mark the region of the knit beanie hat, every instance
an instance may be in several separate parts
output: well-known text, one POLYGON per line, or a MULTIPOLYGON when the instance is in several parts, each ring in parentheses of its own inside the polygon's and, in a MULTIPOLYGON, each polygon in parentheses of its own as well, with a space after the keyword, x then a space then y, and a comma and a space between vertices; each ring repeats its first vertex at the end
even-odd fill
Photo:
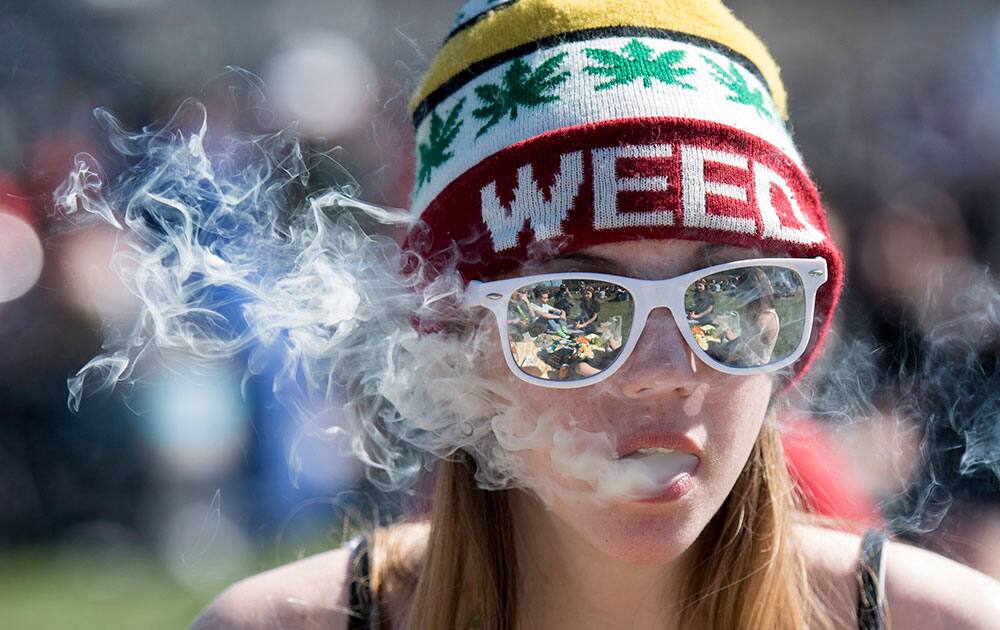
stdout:
POLYGON ((409 235, 406 245, 428 260, 445 250, 460 253, 459 270, 466 279, 486 278, 511 270, 529 258, 550 258, 595 244, 643 239, 683 239, 714 242, 799 257, 825 257, 830 278, 818 293, 813 341, 795 371, 804 372, 825 336, 843 281, 842 256, 831 239, 821 201, 789 133, 785 92, 778 68, 762 42, 718 0, 468 0, 410 102, 416 133, 417 161, 410 209, 424 224, 409 235))

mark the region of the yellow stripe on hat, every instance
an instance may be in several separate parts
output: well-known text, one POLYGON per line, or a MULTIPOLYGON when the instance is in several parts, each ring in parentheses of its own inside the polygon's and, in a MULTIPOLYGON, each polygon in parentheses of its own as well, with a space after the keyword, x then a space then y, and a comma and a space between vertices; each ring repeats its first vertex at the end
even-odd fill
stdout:
POLYGON ((519 0, 488 13, 469 27, 458 32, 443 45, 431 64, 410 104, 411 112, 432 93, 446 82, 473 64, 522 45, 563 33, 603 27, 632 26, 666 29, 713 41, 749 59, 763 75, 781 116, 787 119, 787 96, 780 78, 780 71, 761 40, 752 32, 719 0, 519 0))

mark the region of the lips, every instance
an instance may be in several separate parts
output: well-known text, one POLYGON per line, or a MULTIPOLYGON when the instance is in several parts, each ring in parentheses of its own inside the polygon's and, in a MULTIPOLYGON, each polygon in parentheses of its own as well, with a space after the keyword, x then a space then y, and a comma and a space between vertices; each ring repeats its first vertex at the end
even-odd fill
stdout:
POLYGON ((696 440, 684 434, 660 432, 645 432, 623 437, 618 440, 616 456, 620 458, 632 457, 637 454, 649 454, 659 452, 678 452, 696 456, 700 461, 702 454, 702 449, 696 440))
POLYGON ((672 501, 686 494, 691 488, 701 461, 701 448, 697 441, 683 434, 659 432, 643 432, 619 439, 614 465, 610 470, 616 475, 624 494, 642 502, 655 502, 672 501))

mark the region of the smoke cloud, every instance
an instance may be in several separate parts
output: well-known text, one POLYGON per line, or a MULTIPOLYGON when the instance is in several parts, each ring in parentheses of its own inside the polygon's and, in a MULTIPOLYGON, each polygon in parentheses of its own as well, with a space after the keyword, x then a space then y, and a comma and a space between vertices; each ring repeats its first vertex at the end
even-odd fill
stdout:
MULTIPOLYGON (((370 480, 385 490, 405 488, 437 461, 463 450, 475 458, 478 482, 487 489, 530 485, 542 498, 570 490, 529 476, 522 457, 529 449, 548 448, 553 470, 576 483, 577 491, 597 501, 648 495, 676 465, 653 459, 619 460, 609 432, 581 427, 559 410, 532 415, 516 397, 514 377, 485 378, 482 368, 496 348, 496 332, 483 313, 462 305, 463 284, 453 261, 428 264, 387 237, 365 233, 364 221, 420 232, 421 226, 408 212, 363 203, 348 189, 312 190, 310 159, 292 132, 227 136, 207 149, 207 117, 203 105, 189 100, 167 124, 130 132, 105 110, 96 110, 114 151, 130 165, 111 180, 94 157, 80 154, 70 175, 55 194, 56 205, 71 221, 107 223, 122 232, 114 262, 117 273, 142 306, 130 328, 108 328, 104 350, 69 380, 69 405, 77 410, 85 394, 140 385, 145 365, 181 354, 204 362, 241 361, 248 375, 274 374, 273 389, 306 433, 325 436, 364 462, 370 480), (413 317, 434 323, 441 332, 417 334, 413 317), (344 410, 346 426, 333 421, 344 410)), ((959 475, 1000 475, 1000 374, 980 357, 981 344, 956 331, 976 330, 979 341, 1000 329, 1000 299, 995 284, 986 273, 972 287, 926 337, 927 350, 894 385, 890 397, 876 387, 879 350, 855 338, 843 338, 796 396, 805 411, 836 427, 875 415, 878 399, 903 416, 927 422, 921 454, 929 463, 893 508, 898 529, 925 530, 936 525, 950 501, 945 469, 956 464, 959 475), (940 456, 952 441, 960 447, 958 464, 940 456)), ((683 412, 698 414, 708 386, 689 398, 683 412)), ((607 395, 599 385, 580 396, 607 395)))
POLYGON ((300 431, 326 436, 366 464, 370 479, 383 489, 403 489, 438 459, 464 449, 477 459, 480 483, 487 487, 507 487, 518 477, 516 456, 498 447, 490 420, 510 406, 511 397, 498 382, 476 377, 484 334, 470 323, 482 317, 461 307, 463 284, 453 265, 432 272, 390 238, 365 234, 358 220, 418 229, 408 212, 366 204, 344 190, 309 191, 310 164, 294 134, 284 132, 262 136, 234 135, 222 139, 216 152, 207 150, 207 116, 202 104, 190 100, 163 126, 128 132, 108 111, 96 110, 115 151, 131 165, 111 182, 92 155, 78 155, 74 170, 54 195, 58 210, 77 223, 104 221, 123 232, 114 259, 115 270, 142 306, 131 328, 108 328, 104 350, 68 380, 70 408, 77 410, 85 394, 139 386, 147 364, 185 355, 202 362, 243 361, 248 375, 274 374, 273 391, 300 424, 300 431), (416 334, 413 317, 435 322, 448 333, 416 334), (347 427, 334 422, 346 410, 347 427))

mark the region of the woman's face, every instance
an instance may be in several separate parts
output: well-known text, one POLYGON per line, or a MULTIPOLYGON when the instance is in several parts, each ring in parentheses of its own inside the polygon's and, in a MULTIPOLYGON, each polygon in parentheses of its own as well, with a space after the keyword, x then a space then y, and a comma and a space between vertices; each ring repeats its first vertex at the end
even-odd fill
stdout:
MULTIPOLYGON (((587 544, 606 554, 635 562, 660 563, 671 561, 689 548, 727 497, 748 458, 763 421, 773 388, 770 375, 734 376, 715 371, 699 361, 684 342, 669 311, 659 307, 651 312, 634 350, 620 369, 597 385, 565 390, 536 386, 517 379, 509 372, 498 342, 484 365, 489 378, 508 379, 521 431, 536 431, 538 438, 521 454, 526 484, 547 500, 548 511, 532 496, 521 494, 515 501, 515 518, 529 521, 527 530, 587 544), (594 482, 572 472, 574 461, 566 462, 566 454, 584 450, 596 437, 614 446, 614 455, 626 456, 639 435, 655 448, 657 440, 697 457, 696 467, 687 480, 670 488, 677 496, 651 501, 605 495, 596 501, 594 482), (580 443, 566 446, 567 435, 580 443)), ((722 262, 757 257, 752 251, 688 241, 649 240, 592 246, 566 257, 521 268, 519 275, 544 272, 599 271, 646 279, 664 279, 722 262)), ((499 335, 491 317, 486 334, 499 335)))

